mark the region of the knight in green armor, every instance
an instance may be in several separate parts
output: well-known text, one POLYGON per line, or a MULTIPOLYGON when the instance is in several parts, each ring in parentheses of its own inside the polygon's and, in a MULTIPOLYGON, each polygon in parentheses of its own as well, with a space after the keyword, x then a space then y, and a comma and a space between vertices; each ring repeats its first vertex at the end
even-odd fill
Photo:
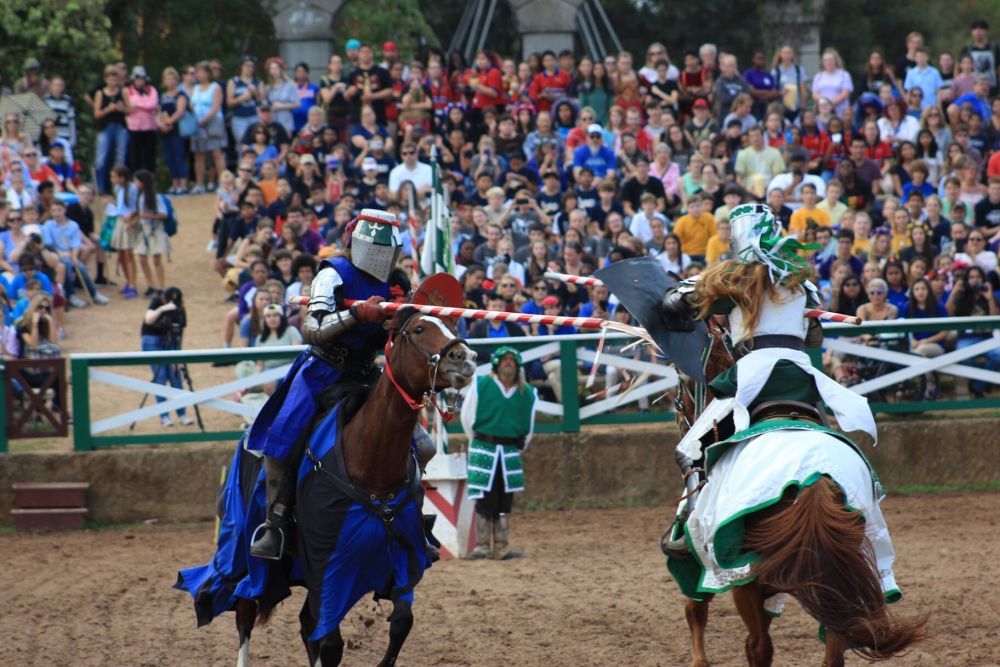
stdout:
POLYGON ((537 397, 536 389, 524 381, 521 373, 522 359, 515 347, 503 346, 495 351, 491 360, 492 372, 476 379, 467 390, 461 412, 463 430, 469 439, 468 460, 468 496, 475 501, 477 538, 475 549, 466 557, 470 559, 491 558, 504 560, 521 555, 509 547, 509 516, 512 510, 513 494, 524 491, 524 477, 521 452, 532 438, 537 397))
MULTIPOLYGON (((695 279, 680 283, 664 295, 661 307, 665 320, 677 323, 680 331, 694 319, 704 319, 712 315, 728 315, 729 331, 727 346, 735 363, 709 382, 708 387, 715 400, 707 406, 677 447, 677 461, 684 475, 688 500, 678 519, 681 524, 694 508, 699 488, 698 476, 691 473, 701 456, 701 438, 718 434, 721 423, 729 426, 719 439, 738 438, 752 426, 765 420, 788 419, 821 423, 826 417, 821 402, 832 410, 842 431, 861 431, 875 438, 875 424, 866 399, 841 386, 812 366, 805 349, 820 347, 823 336, 818 321, 804 317, 805 308, 818 306, 815 287, 809 282, 809 270, 798 251, 810 248, 799 244, 793 236, 782 236, 781 227, 766 205, 745 203, 729 212, 734 258, 716 265, 695 279)), ((681 530, 675 530, 676 539, 660 544, 667 556, 684 559, 689 554, 681 530)))

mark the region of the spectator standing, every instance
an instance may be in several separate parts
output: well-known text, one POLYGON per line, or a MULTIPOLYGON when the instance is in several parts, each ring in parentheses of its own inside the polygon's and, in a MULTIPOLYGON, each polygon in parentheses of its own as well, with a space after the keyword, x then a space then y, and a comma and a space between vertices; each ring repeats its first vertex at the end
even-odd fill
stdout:
POLYGON ((814 76, 812 84, 812 94, 814 101, 818 103, 823 98, 829 99, 836 113, 841 116, 849 106, 849 98, 854 89, 850 74, 844 68, 843 61, 837 51, 832 48, 828 48, 823 51, 821 62, 823 68, 814 76))
POLYGON ((110 246, 118 253, 118 260, 126 277, 126 283, 122 290, 123 296, 127 299, 135 298, 138 294, 135 288, 137 270, 134 249, 138 241, 139 222, 137 210, 138 191, 131 181, 131 172, 124 164, 114 166, 111 173, 111 182, 114 188, 115 202, 113 208, 116 219, 110 246))
POLYGON ((35 57, 30 57, 25 60, 23 68, 23 76, 15 82, 15 93, 19 94, 26 93, 33 93, 40 97, 44 98, 50 91, 50 82, 41 75, 41 63, 35 57))
POLYGON ((289 78, 286 73, 287 66, 280 57, 271 57, 266 62, 265 67, 268 77, 268 82, 265 88, 267 98, 270 103, 274 122, 280 124, 291 137, 295 132, 295 124, 293 112, 299 108, 299 98, 296 86, 289 78))
POLYGON ((570 73, 564 72, 558 68, 558 63, 555 53, 548 49, 542 56, 542 71, 534 77, 529 88, 530 97, 534 101, 536 109, 540 111, 550 111, 555 102, 567 96, 571 86, 570 73))
POLYGON ((751 88, 740 74, 738 70, 736 57, 730 54, 723 54, 719 61, 720 75, 714 84, 715 110, 716 119, 721 123, 732 110, 733 103, 740 93, 750 94, 751 88))
POLYGON ((246 134, 248 129, 258 121, 257 109, 259 104, 266 96, 263 82, 256 78, 255 73, 257 59, 249 54, 241 57, 239 74, 228 81, 225 98, 227 107, 231 110, 231 126, 233 137, 239 143, 246 134))
POLYGON ((71 149, 76 146, 77 137, 76 114, 74 103, 72 97, 65 93, 66 84, 64 79, 60 76, 54 76, 50 82, 50 90, 42 99, 51 110, 56 114, 55 121, 57 129, 57 136, 64 141, 71 149))
POLYGON ((907 72, 904 83, 904 90, 909 91, 916 89, 922 90, 921 110, 938 106, 939 100, 939 91, 943 84, 940 72, 934 67, 929 65, 929 50, 922 46, 915 50, 915 59, 916 65, 907 72))
POLYGON ((157 132, 157 117, 159 110, 159 95, 155 88, 151 85, 145 68, 141 66, 137 66, 132 69, 131 84, 124 91, 123 96, 127 110, 126 123, 128 130, 128 152, 127 165, 134 171, 143 169, 154 173, 156 162, 157 132))
POLYGON ((386 112, 387 103, 393 95, 392 84, 388 71, 374 63, 374 54, 371 44, 363 43, 358 50, 358 62, 347 75, 349 84, 345 92, 345 96, 352 104, 351 121, 356 124, 362 122, 362 109, 368 105, 375 113, 375 122, 381 126, 385 126, 387 121, 386 112))
POLYGON ((528 444, 533 434, 537 395, 536 390, 522 379, 522 362, 520 354, 513 348, 505 346, 497 350, 492 361, 492 372, 475 380, 466 391, 461 414, 463 430, 470 441, 468 467, 469 497, 476 501, 477 540, 475 549, 468 555, 470 559, 491 558, 505 560, 520 555, 509 548, 509 516, 512 509, 513 493, 524 491, 524 479, 521 452, 528 444))
POLYGON ((326 73, 321 77, 319 87, 319 103, 326 112, 326 123, 336 130, 338 139, 342 140, 347 137, 350 118, 350 103, 345 96, 348 84, 345 79, 342 58, 337 54, 332 54, 329 60, 326 73))
MULTIPOLYGON (((187 321, 180 288, 170 287, 162 294, 158 294, 153 297, 144 315, 141 330, 141 348, 143 352, 175 350, 181 349, 181 340, 187 321)), ((178 364, 158 364, 151 366, 154 383, 179 389, 184 388, 178 364)), ((182 407, 176 410, 178 421, 185 426, 191 425, 195 422, 186 414, 186 409, 182 407)), ((165 412, 160 415, 162 427, 173 427, 174 423, 169 414, 165 412)), ((156 396, 156 403, 163 403, 166 399, 161 396, 156 396)))
POLYGON ((975 19, 971 25, 971 43, 962 50, 961 56, 969 55, 974 63, 974 70, 977 75, 985 76, 989 84, 991 94, 997 94, 997 73, 1000 66, 1000 45, 989 40, 989 27, 988 22, 982 19, 975 19))
POLYGON ((780 92, 786 120, 795 121, 809 98, 808 79, 805 71, 799 63, 794 49, 788 45, 783 45, 777 52, 772 62, 772 71, 774 76, 776 89, 780 92))
POLYGON ((135 173, 135 184, 139 193, 137 201, 137 211, 139 222, 137 241, 134 250, 139 259, 140 267, 149 286, 143 297, 148 298, 165 289, 165 271, 163 259, 170 251, 170 242, 164 226, 167 215, 167 209, 162 197, 157 194, 153 174, 145 169, 135 173), (152 271, 149 264, 150 256, 153 262, 152 271))
POLYGON ((743 78, 749 86, 749 92, 753 99, 753 115, 759 120, 763 120, 772 101, 782 98, 783 93, 778 87, 778 82, 773 70, 767 70, 766 54, 761 50, 757 50, 752 55, 751 62, 752 66, 743 73, 743 78))
POLYGON ((310 81, 310 69, 307 63, 301 62, 295 65, 294 74, 294 83, 296 90, 298 102, 298 106, 292 110, 294 126, 294 132, 298 132, 307 124, 309 110, 318 104, 319 90, 318 86, 310 81))
MULTIPOLYGON (((217 175, 225 171, 225 163, 222 150, 227 144, 227 136, 222 107, 223 95, 221 86, 213 80, 211 70, 208 61, 200 61, 196 67, 197 82, 190 94, 192 108, 198 120, 198 130, 191 140, 191 149, 194 154, 195 184, 192 190, 193 195, 206 192, 206 157, 211 154, 217 175)), ((210 180, 207 186, 208 190, 214 190, 214 185, 210 180)))
POLYGON ((120 84, 119 73, 116 65, 107 65, 104 71, 105 85, 95 93, 93 108, 97 135, 95 154, 95 169, 98 186, 102 195, 112 192, 109 177, 112 167, 125 164, 129 137, 125 121, 127 108, 120 84))
POLYGON ((167 66, 162 73, 162 84, 163 90, 160 96, 160 112, 157 120, 163 152, 171 180, 170 194, 180 195, 187 194, 187 181, 188 177, 186 147, 185 149, 186 138, 181 135, 179 125, 182 118, 191 109, 190 98, 180 87, 180 77, 176 69, 167 66))

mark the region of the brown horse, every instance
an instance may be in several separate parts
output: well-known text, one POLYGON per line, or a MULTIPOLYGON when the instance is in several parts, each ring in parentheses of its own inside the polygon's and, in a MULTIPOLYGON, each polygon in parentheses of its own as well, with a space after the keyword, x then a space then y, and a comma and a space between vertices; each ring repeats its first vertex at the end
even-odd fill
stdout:
MULTIPOLYGON (((404 308, 389 323, 390 338, 387 345, 385 370, 361 408, 344 425, 342 438, 343 460, 351 484, 370 498, 388 498, 407 480, 412 456, 411 442, 420 412, 434 392, 466 386, 474 376, 476 355, 462 339, 457 337, 452 323, 404 308)), ((301 634, 311 666, 327 667, 339 664, 343 655, 344 643, 338 627, 317 641, 310 640, 317 622, 307 599, 300 613, 301 634)), ((240 639, 239 666, 247 665, 249 640, 255 623, 266 623, 274 608, 261 602, 241 598, 237 604, 236 621, 240 639)), ((380 666, 393 666, 414 621, 409 602, 394 600, 389 629, 389 645, 380 666)))
MULTIPOLYGON (((745 646, 749 666, 766 667, 772 664, 773 646, 768 630, 773 617, 765 611, 764 601, 782 592, 796 598, 808 614, 822 624, 827 635, 823 667, 843 667, 847 648, 870 660, 883 660, 899 654, 925 637, 926 618, 899 621, 889 613, 877 572, 874 555, 860 513, 847 510, 838 484, 826 477, 800 490, 791 485, 779 502, 748 517, 742 548, 759 555, 759 559, 751 568, 750 582, 731 589, 736 607, 748 630, 745 646)), ((704 641, 711 594, 705 594, 702 601, 687 599, 684 610, 691 634, 694 667, 709 667, 704 641)), ((724 329, 712 319, 708 327, 712 342, 706 362, 706 384, 736 361, 723 339, 724 329)), ((678 399, 678 420, 682 435, 695 420, 697 392, 705 390, 685 376, 678 399)))

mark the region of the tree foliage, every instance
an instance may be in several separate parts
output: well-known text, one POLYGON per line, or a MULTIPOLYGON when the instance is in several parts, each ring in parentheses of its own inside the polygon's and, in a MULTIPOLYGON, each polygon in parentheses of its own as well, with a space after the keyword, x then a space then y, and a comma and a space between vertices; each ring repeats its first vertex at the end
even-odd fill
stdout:
POLYGON ((0 8, 0 69, 5 85, 10 85, 21 76, 24 62, 29 56, 40 60, 45 76, 60 75, 66 80, 68 93, 78 102, 78 153, 85 161, 91 153, 93 130, 93 116, 81 108, 81 98, 99 85, 104 65, 117 57, 110 35, 111 23, 104 13, 105 0, 71 0, 67 2, 28 0, 1 0, 0 8))
POLYGON ((384 41, 395 41, 404 60, 417 56, 424 46, 440 46, 440 42, 431 27, 425 19, 417 0, 348 0, 340 10, 334 20, 335 42, 340 48, 346 39, 355 38, 375 45, 377 54, 384 41))
POLYGON ((261 59, 277 54, 271 3, 252 0, 106 0, 108 16, 111 20, 113 37, 129 65, 138 64, 145 66, 153 80, 158 83, 162 69, 170 65, 177 68, 203 60, 216 59, 221 61, 227 74, 234 73, 241 55, 252 54, 261 59))
POLYGON ((40 2, 36 0, 3 0, 0 5, 0 72, 8 85, 20 76, 25 58, 34 57, 40 61, 47 76, 60 75, 67 81, 69 92, 78 97, 98 85, 104 65, 117 57, 110 36, 111 22, 104 14, 104 0, 71 0, 67 2, 40 2))

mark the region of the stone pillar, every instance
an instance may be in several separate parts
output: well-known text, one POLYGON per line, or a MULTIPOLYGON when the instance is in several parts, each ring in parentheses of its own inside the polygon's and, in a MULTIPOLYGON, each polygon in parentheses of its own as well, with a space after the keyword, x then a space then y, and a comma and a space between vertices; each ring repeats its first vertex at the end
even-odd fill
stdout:
POLYGON ((821 51, 820 32, 826 6, 826 0, 811 0, 804 9, 803 3, 786 0, 772 0, 765 5, 764 11, 769 29, 769 40, 774 48, 784 44, 789 44, 795 48, 801 64, 810 78, 820 69, 820 55, 821 51))
POLYGON ((577 29, 575 20, 576 14, 583 0, 508 0, 515 14, 522 37, 523 55, 526 59, 529 53, 551 50, 558 52, 563 49, 574 50, 574 40, 577 29))
POLYGON ((325 73, 331 49, 333 18, 345 0, 278 0, 274 23, 281 56, 290 68, 299 62, 306 62, 310 67, 313 81, 317 79, 325 73))

